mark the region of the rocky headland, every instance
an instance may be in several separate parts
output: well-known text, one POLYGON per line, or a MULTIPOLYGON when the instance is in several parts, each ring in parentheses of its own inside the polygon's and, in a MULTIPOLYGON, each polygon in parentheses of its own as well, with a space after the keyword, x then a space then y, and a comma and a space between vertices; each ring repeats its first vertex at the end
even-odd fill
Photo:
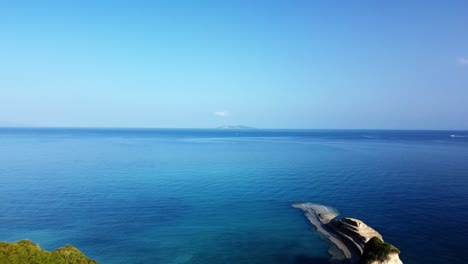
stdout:
POLYGON ((34 243, 29 240, 22 240, 10 243, 6 242, 0 242, 0 263, 5 264, 22 264, 26 263, 55 264, 97 264, 97 262, 87 257, 80 251, 76 248, 70 245, 66 245, 52 251, 48 251, 41 249, 39 245, 34 243))
POLYGON ((334 245, 329 251, 332 256, 331 263, 370 264, 403 264, 399 257, 400 252, 396 247, 384 242, 383 237, 375 230, 368 226, 363 222, 357 219, 351 218, 338 218, 338 212, 333 208, 317 204, 309 203, 296 203, 291 206, 303 210, 306 216, 312 224, 316 227, 317 231, 325 235, 330 242, 334 245))

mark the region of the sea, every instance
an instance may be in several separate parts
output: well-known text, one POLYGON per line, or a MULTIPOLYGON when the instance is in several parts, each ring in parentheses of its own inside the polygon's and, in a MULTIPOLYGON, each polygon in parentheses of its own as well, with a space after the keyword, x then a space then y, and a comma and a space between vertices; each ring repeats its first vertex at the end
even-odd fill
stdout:
POLYGON ((405 264, 430 263, 467 263, 468 221, 468 131, 318 130, 261 130, 59 128, 0 128, 0 240, 11 242, 27 238, 49 251, 69 243, 100 263, 215 264, 225 263, 292 264, 328 263, 330 243, 316 232, 300 210, 290 207, 295 202, 312 202, 336 208, 342 216, 358 218, 377 230, 385 240, 401 250, 400 257, 405 264))

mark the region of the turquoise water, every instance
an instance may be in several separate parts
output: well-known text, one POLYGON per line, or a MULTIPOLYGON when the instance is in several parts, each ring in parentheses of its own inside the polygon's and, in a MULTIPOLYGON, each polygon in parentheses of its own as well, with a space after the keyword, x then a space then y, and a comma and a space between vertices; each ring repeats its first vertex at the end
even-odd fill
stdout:
POLYGON ((438 131, 344 131, 322 130, 259 130, 245 131, 145 129, 52 129, 2 128, 0 132, 0 240, 12 241, 29 238, 50 250, 65 244, 72 244, 101 263, 314 263, 328 263, 328 244, 312 228, 300 211, 290 207, 290 203, 306 201, 329 205, 339 209, 342 215, 359 218, 379 231, 387 241, 396 245, 403 252, 400 256, 404 263, 466 263, 464 254, 468 225, 468 132, 438 131))

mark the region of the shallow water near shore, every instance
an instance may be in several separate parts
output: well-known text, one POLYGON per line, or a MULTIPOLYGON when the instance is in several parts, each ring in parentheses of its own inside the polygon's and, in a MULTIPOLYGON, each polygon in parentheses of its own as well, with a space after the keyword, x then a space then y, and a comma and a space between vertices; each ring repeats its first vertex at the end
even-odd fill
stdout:
POLYGON ((312 227, 301 211, 290 206, 293 202, 311 202, 333 206, 343 215, 358 218, 377 230, 384 238, 402 251, 400 257, 404 263, 465 263, 463 251, 468 233, 468 137, 468 132, 446 131, 368 131, 304 130, 182 130, 158 129, 52 129, 0 128, 0 240, 13 241, 28 237, 48 250, 67 244, 74 245, 90 257, 103 263, 329 263, 328 244, 312 227))

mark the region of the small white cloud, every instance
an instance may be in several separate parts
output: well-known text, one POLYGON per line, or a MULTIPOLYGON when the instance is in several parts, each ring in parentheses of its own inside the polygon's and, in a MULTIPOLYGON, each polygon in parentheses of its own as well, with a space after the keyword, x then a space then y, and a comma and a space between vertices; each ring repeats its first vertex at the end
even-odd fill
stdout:
POLYGON ((217 111, 213 113, 215 116, 221 117, 225 117, 229 116, 229 112, 227 111, 217 111))
POLYGON ((464 65, 468 66, 468 57, 461 57, 457 59, 457 61, 460 65, 464 65))

